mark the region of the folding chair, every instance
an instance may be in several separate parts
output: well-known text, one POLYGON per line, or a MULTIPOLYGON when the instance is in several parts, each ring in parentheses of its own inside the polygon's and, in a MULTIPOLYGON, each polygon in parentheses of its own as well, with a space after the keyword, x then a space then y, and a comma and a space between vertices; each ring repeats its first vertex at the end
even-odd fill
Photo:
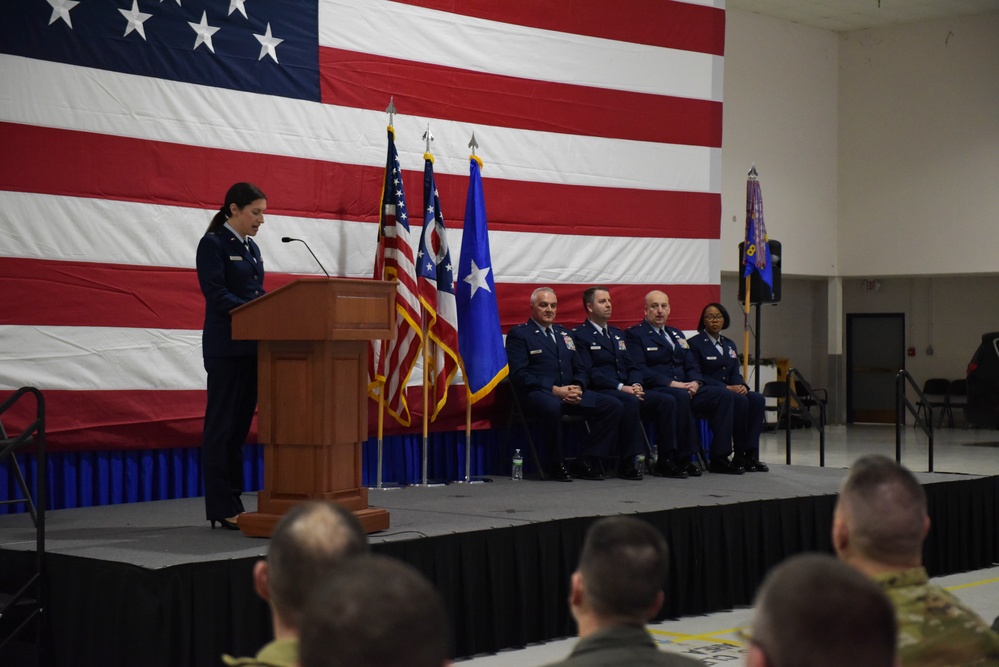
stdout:
MULTIPOLYGON (((530 425, 537 420, 527 415, 524 410, 516 391, 508 380, 504 380, 501 384, 507 386, 511 397, 510 408, 506 428, 506 434, 504 440, 504 449, 509 451, 509 442, 515 423, 523 428, 528 446, 528 450, 542 481, 546 479, 545 468, 536 448, 530 425)), ((579 415, 562 414, 563 426, 563 437, 568 439, 570 425, 582 423, 589 433, 589 425, 584 417, 579 415)))
MULTIPOLYGON (((927 416, 932 415, 932 410, 936 408, 946 411, 947 403, 947 397, 951 382, 944 378, 930 378, 925 381, 922 390, 925 400, 921 400, 916 402, 917 408, 916 417, 914 425, 918 425, 920 419, 926 420, 927 416)), ((942 425, 945 412, 941 412, 940 425, 942 425)))

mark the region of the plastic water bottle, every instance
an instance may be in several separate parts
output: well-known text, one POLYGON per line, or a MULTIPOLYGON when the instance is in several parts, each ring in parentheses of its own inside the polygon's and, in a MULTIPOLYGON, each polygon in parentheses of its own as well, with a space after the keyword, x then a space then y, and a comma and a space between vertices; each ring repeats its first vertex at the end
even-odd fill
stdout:
POLYGON ((512 462, 512 474, 511 479, 515 481, 519 481, 523 479, 523 458, 521 454, 520 449, 516 449, 512 462))

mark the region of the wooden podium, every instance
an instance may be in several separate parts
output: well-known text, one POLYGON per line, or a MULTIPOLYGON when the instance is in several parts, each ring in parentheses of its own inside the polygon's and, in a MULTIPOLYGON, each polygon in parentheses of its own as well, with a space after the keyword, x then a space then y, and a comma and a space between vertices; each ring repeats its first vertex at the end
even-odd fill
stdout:
POLYGON ((258 440, 264 444, 264 487, 258 494, 258 512, 240 514, 238 528, 248 536, 269 537, 281 516, 296 503, 308 500, 331 500, 353 511, 368 533, 389 528, 389 512, 368 507, 367 489, 362 486, 361 444, 367 437, 367 361, 369 340, 391 338, 396 284, 384 281, 331 278, 299 279, 232 311, 233 338, 258 340, 258 440))

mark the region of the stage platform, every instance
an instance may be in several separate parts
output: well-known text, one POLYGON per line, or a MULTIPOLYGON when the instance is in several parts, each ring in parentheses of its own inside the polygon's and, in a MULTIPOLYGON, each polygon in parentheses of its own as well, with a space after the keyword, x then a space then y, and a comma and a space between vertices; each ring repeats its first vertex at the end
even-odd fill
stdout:
MULTIPOLYGON (((667 603, 661 618, 713 612, 748 604, 767 569, 790 554, 811 550, 830 551, 829 533, 835 496, 844 469, 774 465, 770 473, 733 476, 706 474, 702 478, 558 483, 496 478, 485 483, 370 491, 369 504, 390 511, 391 528, 370 536, 374 551, 405 559, 425 573, 439 588, 453 615, 455 657, 475 655, 569 635, 574 631, 566 606, 568 576, 574 568, 585 530, 594 517, 636 513, 661 528, 672 554, 667 603)), ((267 551, 268 540, 244 537, 241 533, 209 529, 200 498, 52 511, 47 514, 47 553, 51 662, 56 665, 146 666, 217 665, 220 653, 250 655, 271 637, 267 606, 255 596, 251 582, 252 564, 267 551)), ((927 489, 933 528, 926 544, 926 564, 933 576, 976 569, 999 562, 999 477, 916 472, 927 489)), ((28 515, 0 516, 0 582, 6 587, 31 565, 35 534, 28 515)), ((248 510, 255 509, 255 495, 243 496, 248 510)))

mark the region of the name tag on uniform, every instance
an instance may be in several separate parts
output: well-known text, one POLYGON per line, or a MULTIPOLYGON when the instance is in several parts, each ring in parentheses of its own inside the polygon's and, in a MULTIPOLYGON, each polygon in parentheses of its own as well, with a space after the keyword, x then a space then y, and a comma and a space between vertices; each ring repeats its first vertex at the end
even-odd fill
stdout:
POLYGON ((598 344, 594 345, 591 345, 590 348, 592 350, 597 350, 601 349, 601 346, 598 344))
POLYGON ((530 349, 529 354, 533 355, 542 353, 542 350, 540 349, 536 349, 538 350, 531 350, 530 349))
POLYGON ((229 256, 230 261, 242 261, 243 259, 242 257, 238 256, 229 256))
POLYGON ((646 350, 647 351, 657 351, 659 348, 655 346, 651 347, 647 347, 646 350))
POLYGON ((717 360, 717 357, 715 356, 708 356, 707 355, 706 360, 717 360))

